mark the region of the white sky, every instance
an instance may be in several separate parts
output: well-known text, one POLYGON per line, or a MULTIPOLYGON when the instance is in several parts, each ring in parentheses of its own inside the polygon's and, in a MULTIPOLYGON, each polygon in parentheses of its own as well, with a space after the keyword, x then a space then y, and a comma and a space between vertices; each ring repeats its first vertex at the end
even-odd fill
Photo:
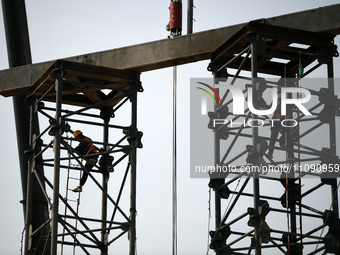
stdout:
MULTIPOLYGON (((33 63, 121 47, 165 38, 169 35, 165 28, 169 20, 169 1, 152 0, 148 1, 135 1, 43 0, 31 0, 26 2, 31 48, 33 63)), ((144 133, 143 142, 144 148, 138 151, 137 230, 137 249, 139 255, 162 254, 171 254, 171 194, 172 108, 171 104, 172 86, 172 68, 143 73, 141 77, 145 91, 139 95, 139 130, 144 133)), ((180 255, 206 254, 208 226, 208 179, 189 179, 189 91, 190 77, 212 77, 206 69, 208 60, 178 67, 178 232, 178 250, 180 255)), ((0 111, 2 142, 2 152, 0 158, 0 197, 1 205, 0 220, 2 244, 0 254, 12 255, 20 252, 21 233, 24 227, 22 211, 22 206, 19 202, 22 198, 17 151, 14 119, 11 99, 0 97, 0 111)), ((271 17, 289 13, 339 3, 335 0, 287 1, 252 0, 234 1, 213 0, 215 1, 194 1, 194 20, 194 32, 201 31, 246 22, 255 19, 271 17)), ((8 69, 8 64, 2 14, 2 9, 0 15, 0 69, 8 69)), ((183 4, 183 34, 186 34, 186 0, 183 4)), ((339 60, 335 59, 335 76, 339 77, 339 60)), ((113 245, 109 253, 114 254, 122 248, 113 245)), ((86 204, 86 190, 82 202, 86 204)))

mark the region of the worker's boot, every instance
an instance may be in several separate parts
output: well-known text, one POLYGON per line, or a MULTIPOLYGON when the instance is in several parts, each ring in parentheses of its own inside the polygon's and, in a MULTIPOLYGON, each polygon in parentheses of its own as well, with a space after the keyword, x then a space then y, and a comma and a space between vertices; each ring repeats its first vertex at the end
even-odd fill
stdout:
POLYGON ((82 186, 79 186, 75 188, 71 191, 76 192, 82 192, 82 186))

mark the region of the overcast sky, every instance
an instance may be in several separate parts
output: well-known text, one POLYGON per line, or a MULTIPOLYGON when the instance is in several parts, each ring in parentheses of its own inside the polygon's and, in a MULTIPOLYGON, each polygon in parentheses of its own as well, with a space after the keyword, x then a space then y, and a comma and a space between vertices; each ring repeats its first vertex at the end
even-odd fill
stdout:
MULTIPOLYGON (((156 40, 167 38, 168 34, 165 27, 169 20, 169 1, 161 1, 157 0, 141 1, 40 0, 31 0, 26 2, 32 57, 34 63, 105 50, 156 40)), ((172 123, 172 67, 141 74, 141 78, 145 91, 139 95, 138 105, 139 119, 138 129, 144 133, 143 142, 144 148, 138 151, 137 218, 137 249, 139 255, 162 254, 171 254, 171 219, 172 123)), ((208 241, 208 207, 209 191, 207 179, 191 179, 189 169, 189 86, 191 77, 212 77, 207 70, 208 60, 178 67, 178 232, 178 250, 181 255, 205 254, 208 241)), ((24 226, 22 206, 19 202, 22 198, 21 186, 17 152, 15 128, 12 99, 0 97, 0 108, 2 152, 0 158, 0 198, 1 204, 0 221, 2 242, 0 254, 9 255, 19 254, 21 235, 24 226)), ((194 32, 206 30, 250 21, 254 19, 265 18, 339 3, 334 0, 286 1, 252 0, 236 1, 215 0, 211 1, 194 1, 194 32)), ((8 69, 7 53, 1 9, 0 16, 0 69, 8 69)), ((186 34, 186 0, 183 4, 183 34, 186 34)), ((127 249, 113 245, 110 248, 110 255, 127 249)), ((339 69, 340 61, 335 59, 335 76, 340 77, 339 69)), ((82 204, 86 204, 90 194, 83 191, 82 204)), ((91 130, 84 130, 85 134, 91 136, 91 130)), ((340 42, 337 37, 336 42, 340 42)))

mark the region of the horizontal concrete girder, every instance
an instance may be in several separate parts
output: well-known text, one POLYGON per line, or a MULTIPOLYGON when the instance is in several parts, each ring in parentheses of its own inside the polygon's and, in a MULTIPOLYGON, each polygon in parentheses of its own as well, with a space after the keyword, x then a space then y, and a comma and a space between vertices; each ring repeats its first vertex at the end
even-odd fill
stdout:
MULTIPOLYGON (((212 52, 245 24, 240 24, 177 37, 172 39, 166 39, 120 48, 77 56, 67 58, 64 60, 107 67, 122 69, 129 69, 140 72, 147 71, 183 64, 209 59, 212 52)), ((316 32, 325 32, 335 34, 340 34, 340 4, 320 8, 259 20, 268 24, 305 30, 316 32)), ((10 69, 0 71, 0 95, 5 96, 12 96, 27 93, 29 86, 33 84, 56 60, 10 69)))

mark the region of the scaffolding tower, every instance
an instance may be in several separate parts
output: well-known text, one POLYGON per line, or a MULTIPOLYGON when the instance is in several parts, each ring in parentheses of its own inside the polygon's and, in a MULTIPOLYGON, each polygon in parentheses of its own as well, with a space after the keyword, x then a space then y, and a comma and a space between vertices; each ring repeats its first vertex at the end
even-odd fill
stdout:
POLYGON ((57 250, 70 254, 81 251, 77 254, 93 254, 96 249, 102 254, 108 254, 108 247, 123 236, 127 236, 129 254, 134 255, 136 250, 136 159, 137 149, 142 147, 141 141, 142 133, 137 128, 137 93, 143 91, 138 72, 108 68, 66 61, 58 59, 29 89, 29 95, 26 100, 30 107, 30 147, 26 152, 30 173, 28 179, 28 190, 26 204, 25 254, 57 254, 57 250), (75 142, 73 136, 68 134, 72 129, 80 129, 88 136, 92 138, 93 143, 98 149, 99 158, 97 163, 89 173, 85 166, 87 155, 80 155, 74 148, 75 142), (39 184, 44 194, 43 200, 47 203, 50 209, 49 219, 41 226, 32 226, 33 176, 37 178, 39 184), (78 185, 78 181, 68 183, 71 177, 67 174, 70 169, 74 172, 85 171, 89 174, 82 196, 82 203, 72 203, 68 191, 64 192, 66 185, 78 185), (32 131, 37 122, 38 115, 42 132, 36 134, 32 131), (40 236, 39 241, 32 243, 32 236, 40 236), (40 166, 44 166, 44 172, 40 171, 40 166), (115 124, 109 123, 115 117, 115 124), (118 118, 120 111, 123 116, 118 118), (68 245, 73 248, 68 250, 68 245), (125 202, 129 199, 130 203, 125 202))
MULTIPOLYGON (((220 87, 219 93, 223 103, 209 113, 209 126, 214 133, 214 166, 235 167, 238 171, 231 171, 221 175, 211 174, 209 185, 214 191, 215 229, 209 233, 211 238, 209 248, 215 251, 217 255, 241 254, 340 254, 340 222, 339 218, 337 173, 331 174, 331 167, 339 168, 339 159, 336 153, 336 121, 340 104, 335 92, 333 70, 333 58, 338 56, 337 47, 333 44, 334 34, 317 33, 269 25, 262 22, 250 22, 231 37, 212 53, 208 70, 213 73, 215 89, 218 83, 227 83, 232 86, 240 86, 245 98, 252 98, 254 109, 268 109, 270 103, 266 97, 266 93, 283 88, 307 88, 311 93, 311 100, 306 106, 312 116, 306 116, 296 107, 288 106, 285 120, 289 128, 285 127, 280 138, 268 136, 273 130, 273 124, 267 121, 272 117, 253 114, 248 107, 243 114, 234 115, 228 107, 237 103, 230 98, 229 89, 223 91, 220 87), (310 80, 305 82, 307 75, 326 64, 327 78, 319 81, 314 87, 309 87, 310 80), (271 165, 279 170, 279 174, 274 175, 258 169, 268 170, 271 165), (228 119, 229 123, 211 124, 217 119, 228 119), (320 137, 321 133, 323 145, 313 142, 320 137), (245 167, 258 170, 241 171, 245 167), (231 127, 230 120, 239 123, 231 127), (267 153, 271 147, 275 154, 267 153), (247 93, 249 86, 252 90, 251 94, 247 93), (231 70, 236 70, 234 74, 227 72, 231 70), (285 169, 294 169, 291 171, 282 171, 285 169), (324 200, 329 204, 325 208, 324 200)), ((287 93, 288 98, 299 97, 299 93, 287 93)))

